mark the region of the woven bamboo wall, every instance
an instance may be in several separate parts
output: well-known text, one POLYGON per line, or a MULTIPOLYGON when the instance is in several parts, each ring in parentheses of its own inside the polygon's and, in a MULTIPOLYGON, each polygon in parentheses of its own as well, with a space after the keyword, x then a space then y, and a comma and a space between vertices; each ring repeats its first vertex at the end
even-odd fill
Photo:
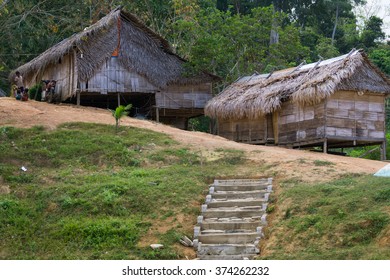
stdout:
POLYGON ((163 108, 177 109, 182 108, 204 108, 205 104, 212 98, 212 89, 210 83, 203 83, 205 84, 191 85, 171 85, 166 88, 160 92, 156 93, 156 106, 163 108))
POLYGON ((234 141, 241 142, 257 144, 265 143, 266 133, 266 119, 263 117, 256 120, 250 120, 246 119, 238 120, 224 120, 226 121, 220 120, 218 122, 218 135, 223 137, 234 141))
POLYGON ((136 73, 128 70, 123 67, 119 62, 117 57, 112 57, 106 60, 99 69, 88 81, 84 82, 80 82, 80 91, 97 92, 103 94, 107 94, 108 92, 115 93, 119 92, 122 93, 136 92, 153 93, 159 89, 153 85, 147 80, 143 77, 136 73))
POLYGON ((324 137, 325 104, 324 102, 314 105, 299 106, 301 105, 290 101, 282 104, 282 106, 278 113, 278 119, 279 123, 278 126, 279 134, 278 143, 284 145, 293 144, 297 142, 305 142, 324 137))
POLYGON ((381 139, 385 138, 385 99, 384 95, 376 95, 368 93, 363 93, 365 94, 349 91, 341 91, 336 93, 327 101, 326 118, 326 138, 339 137, 346 137, 365 140, 372 139, 381 139))

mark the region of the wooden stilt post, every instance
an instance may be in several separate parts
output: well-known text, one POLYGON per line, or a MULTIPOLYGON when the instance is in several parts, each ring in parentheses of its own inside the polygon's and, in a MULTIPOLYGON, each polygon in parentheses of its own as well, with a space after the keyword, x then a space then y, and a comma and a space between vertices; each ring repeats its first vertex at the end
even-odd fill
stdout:
POLYGON ((156 122, 160 122, 159 117, 159 107, 156 107, 156 122))
POLYGON ((383 161, 386 160, 386 141, 383 141, 380 147, 381 156, 381 160, 383 161))
POLYGON ((77 100, 77 106, 80 106, 80 91, 78 91, 76 92, 77 100))
POLYGON ((326 153, 327 153, 328 148, 327 145, 327 139, 325 139, 323 145, 323 152, 326 153))
POLYGON ((120 95, 119 91, 117 95, 118 101, 118 108, 120 105, 120 95))

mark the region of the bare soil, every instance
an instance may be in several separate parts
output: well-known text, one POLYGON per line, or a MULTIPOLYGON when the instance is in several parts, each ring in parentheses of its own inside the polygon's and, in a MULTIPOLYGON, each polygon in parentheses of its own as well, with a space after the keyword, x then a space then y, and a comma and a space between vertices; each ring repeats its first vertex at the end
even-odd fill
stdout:
MULTIPOLYGON (((180 143, 193 149, 208 157, 216 149, 236 149, 245 151, 247 157, 253 165, 262 164, 272 165, 272 170, 279 180, 292 178, 306 182, 312 182, 327 181, 346 173, 358 173, 373 174, 388 163, 384 162, 339 156, 301 150, 295 150, 269 146, 260 146, 237 143, 218 136, 200 132, 186 131, 151 121, 142 120, 131 118, 125 118, 121 121, 121 125, 143 128, 167 134, 180 143), (319 166, 314 163, 320 161, 330 163, 325 166, 319 166)), ((42 102, 30 101, 24 102, 5 97, 0 99, 0 126, 11 126, 24 128, 41 125, 49 129, 55 129, 58 125, 68 122, 87 122, 91 123, 116 124, 110 112, 104 109, 88 107, 79 107, 67 104, 54 105, 42 102)))

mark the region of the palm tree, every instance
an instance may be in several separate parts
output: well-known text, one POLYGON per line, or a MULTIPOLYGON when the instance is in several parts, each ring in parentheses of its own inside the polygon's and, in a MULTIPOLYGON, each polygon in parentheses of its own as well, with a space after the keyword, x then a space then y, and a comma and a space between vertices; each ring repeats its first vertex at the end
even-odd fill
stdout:
POLYGON ((110 110, 112 114, 115 119, 116 123, 116 131, 118 130, 119 124, 120 119, 124 116, 126 116, 129 114, 129 110, 132 108, 132 104, 128 104, 127 106, 120 105, 114 110, 108 109, 110 110))

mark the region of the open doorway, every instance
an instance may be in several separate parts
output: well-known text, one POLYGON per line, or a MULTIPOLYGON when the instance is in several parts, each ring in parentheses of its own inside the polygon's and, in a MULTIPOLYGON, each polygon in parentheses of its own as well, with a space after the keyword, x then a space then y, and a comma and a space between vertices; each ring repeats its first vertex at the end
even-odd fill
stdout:
MULTIPOLYGON (((112 93, 104 94, 89 92, 84 92, 80 94, 80 105, 85 106, 101 108, 114 110, 118 105, 118 104, 123 105, 131 104, 133 105, 131 110, 129 116, 138 118, 143 119, 151 119, 153 114, 152 111, 155 105, 155 93, 139 93, 135 92, 129 93, 112 93)), ((71 103, 76 104, 77 100, 75 96, 65 101, 65 103, 71 103)))

